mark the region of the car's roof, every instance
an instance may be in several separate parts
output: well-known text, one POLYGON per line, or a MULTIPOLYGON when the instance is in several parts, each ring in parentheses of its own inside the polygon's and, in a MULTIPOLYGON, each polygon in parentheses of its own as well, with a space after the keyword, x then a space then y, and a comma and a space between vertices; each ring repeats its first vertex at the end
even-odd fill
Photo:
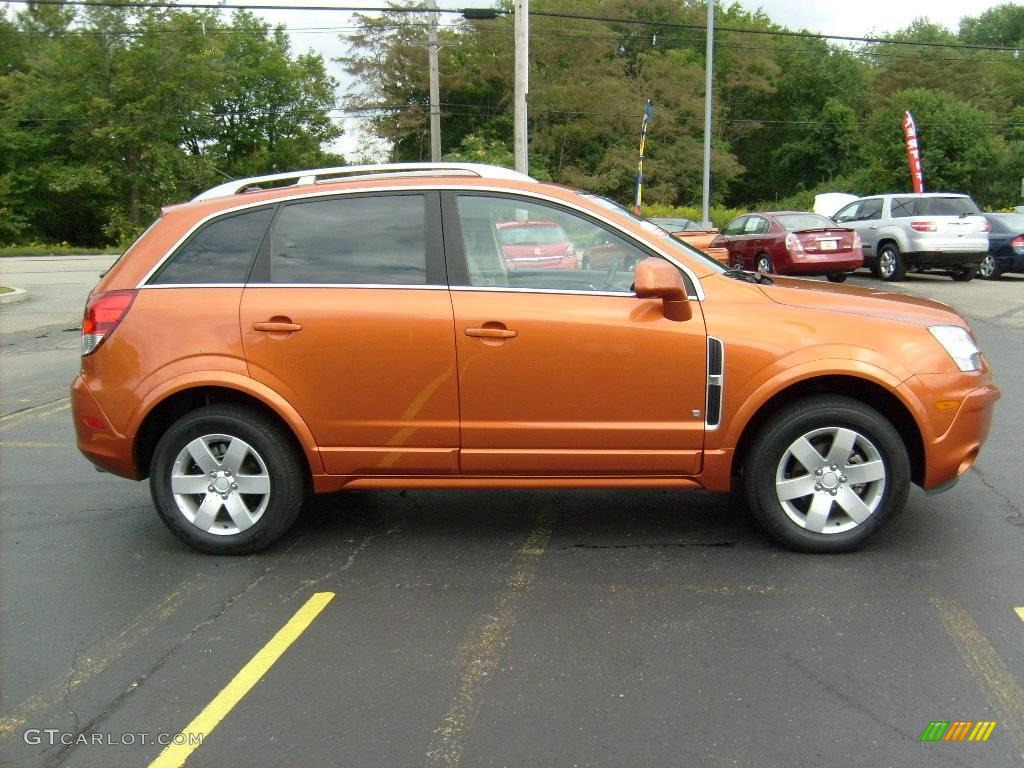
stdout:
POLYGON ((861 200, 870 198, 891 197, 916 197, 923 198, 946 197, 969 198, 969 195, 963 193, 945 192, 926 192, 922 193, 906 192, 891 192, 889 193, 882 193, 865 195, 860 198, 861 200))

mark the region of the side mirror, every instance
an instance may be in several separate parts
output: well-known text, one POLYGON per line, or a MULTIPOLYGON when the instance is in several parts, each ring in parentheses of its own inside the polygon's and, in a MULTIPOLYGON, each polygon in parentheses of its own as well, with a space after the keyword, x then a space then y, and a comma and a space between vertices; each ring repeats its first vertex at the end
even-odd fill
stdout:
POLYGON ((641 299, 661 298, 663 302, 663 314, 668 319, 676 321, 688 320, 692 316, 681 274, 677 269, 667 262, 658 258, 650 257, 642 260, 635 266, 634 281, 634 289, 636 297, 641 299))

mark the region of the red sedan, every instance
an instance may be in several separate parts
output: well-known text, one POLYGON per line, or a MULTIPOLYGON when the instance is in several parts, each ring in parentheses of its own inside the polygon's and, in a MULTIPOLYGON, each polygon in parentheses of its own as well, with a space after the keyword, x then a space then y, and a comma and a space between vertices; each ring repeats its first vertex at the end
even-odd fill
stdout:
POLYGON ((826 275, 830 282, 844 282, 849 271, 863 266, 862 242, 856 231, 838 225, 832 220, 817 214, 801 212, 783 211, 749 214, 736 218, 725 227, 712 245, 728 248, 731 266, 746 270, 787 275, 826 275))
POLYGON ((560 225, 553 221, 534 220, 532 221, 512 221, 496 223, 496 228, 506 264, 508 270, 542 268, 573 269, 577 268, 577 255, 568 235, 560 225))

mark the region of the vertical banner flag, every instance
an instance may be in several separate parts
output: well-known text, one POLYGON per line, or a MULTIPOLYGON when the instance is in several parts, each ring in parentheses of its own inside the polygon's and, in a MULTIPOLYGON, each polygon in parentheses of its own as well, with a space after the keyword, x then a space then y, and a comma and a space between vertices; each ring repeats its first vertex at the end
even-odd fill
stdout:
POLYGON ((653 101, 649 99, 646 105, 641 130, 640 148, 638 170, 636 181, 635 208, 636 215, 640 215, 642 202, 643 164, 648 125, 649 121, 653 118, 653 101))
POLYGON ((921 163, 916 128, 912 115, 907 110, 902 121, 910 173, 913 185, 913 192, 920 193, 924 191, 923 173, 921 163))

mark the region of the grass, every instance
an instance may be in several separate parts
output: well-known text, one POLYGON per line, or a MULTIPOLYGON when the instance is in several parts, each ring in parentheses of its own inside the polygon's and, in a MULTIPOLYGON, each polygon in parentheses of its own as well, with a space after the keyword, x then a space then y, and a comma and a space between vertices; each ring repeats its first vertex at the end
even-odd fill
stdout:
POLYGON ((66 244, 38 244, 34 243, 26 245, 14 245, 0 246, 0 257, 35 256, 84 255, 115 254, 119 252, 117 247, 96 248, 73 246, 66 244))

